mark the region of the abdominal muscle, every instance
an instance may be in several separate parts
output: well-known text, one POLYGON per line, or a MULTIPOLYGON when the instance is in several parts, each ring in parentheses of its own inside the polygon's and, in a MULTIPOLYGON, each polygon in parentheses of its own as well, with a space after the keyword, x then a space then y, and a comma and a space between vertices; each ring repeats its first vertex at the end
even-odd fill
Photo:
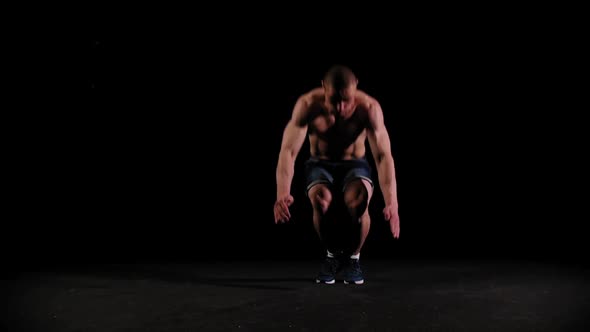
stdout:
POLYGON ((316 135, 309 135, 310 147, 310 153, 312 157, 324 160, 351 160, 364 158, 365 154, 365 136, 363 135, 359 136, 355 142, 348 146, 344 147, 339 146, 338 142, 332 143, 320 138, 316 135))

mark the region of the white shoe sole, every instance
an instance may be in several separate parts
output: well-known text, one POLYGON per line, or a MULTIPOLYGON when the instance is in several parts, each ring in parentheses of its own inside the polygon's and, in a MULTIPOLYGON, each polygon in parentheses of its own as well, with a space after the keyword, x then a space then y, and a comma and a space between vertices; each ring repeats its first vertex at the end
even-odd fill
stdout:
POLYGON ((335 280, 334 279, 329 281, 322 281, 318 279, 316 279, 316 283, 332 284, 335 284, 335 280))
POLYGON ((364 284, 364 280, 357 281, 351 282, 347 282, 349 281, 344 280, 344 284, 351 284, 353 283, 357 285, 364 284))

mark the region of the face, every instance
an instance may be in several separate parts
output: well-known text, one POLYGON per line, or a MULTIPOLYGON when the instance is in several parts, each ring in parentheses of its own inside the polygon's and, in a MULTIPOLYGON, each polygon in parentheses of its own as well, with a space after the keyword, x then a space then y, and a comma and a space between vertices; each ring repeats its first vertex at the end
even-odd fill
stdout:
POLYGON ((335 111, 340 116, 346 115, 353 111, 354 105, 354 97, 356 90, 356 85, 352 85, 346 88, 338 90, 330 86, 324 86, 325 96, 325 100, 327 105, 331 111, 335 111))

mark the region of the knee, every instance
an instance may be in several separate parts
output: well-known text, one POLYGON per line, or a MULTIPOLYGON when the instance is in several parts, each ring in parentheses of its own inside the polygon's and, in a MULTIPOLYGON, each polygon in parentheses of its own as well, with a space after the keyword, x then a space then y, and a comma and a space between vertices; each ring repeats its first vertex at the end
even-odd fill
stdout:
POLYGON ((365 212, 367 205, 367 197, 358 196, 358 197, 353 198, 345 199, 345 204, 349 212, 354 216, 360 216, 365 212))
POLYGON ((329 207, 332 201, 332 195, 328 188, 317 188, 319 189, 314 191, 310 193, 310 197, 313 209, 318 212, 325 214, 329 207))
POLYGON ((362 216, 366 211, 368 205, 369 197, 368 191, 366 189, 360 181, 348 186, 345 192, 344 198, 344 202, 351 215, 358 217, 362 216))

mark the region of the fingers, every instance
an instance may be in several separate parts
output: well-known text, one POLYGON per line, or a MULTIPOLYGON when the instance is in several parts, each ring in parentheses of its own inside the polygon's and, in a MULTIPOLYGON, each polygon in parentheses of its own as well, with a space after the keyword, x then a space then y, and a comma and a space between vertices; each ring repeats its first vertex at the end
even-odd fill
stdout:
POLYGON ((393 230, 392 231, 394 238, 399 238, 400 231, 399 222, 395 222, 393 226, 393 230))
POLYGON ((275 211, 275 223, 283 223, 289 220, 290 219, 290 215, 289 215, 279 208, 278 207, 275 211))
POLYGON ((285 222, 289 220, 290 219, 290 215, 284 211, 282 211, 280 212, 281 222, 285 222))
POLYGON ((274 210, 275 216, 275 224, 282 223, 283 223, 285 219, 285 215, 284 214, 279 207, 278 207, 276 203, 275 206, 274 210))
POLYGON ((394 237, 395 238, 399 238, 400 230, 399 219, 396 215, 393 220, 390 223, 391 227, 391 231, 394 237))
POLYGON ((282 210, 281 212, 289 219, 290 219, 291 215, 290 216, 289 205, 284 201, 280 201, 279 204, 282 210))
POLYGON ((290 221, 291 215, 289 209, 289 205, 293 203, 293 198, 291 197, 287 197, 287 198, 276 201, 275 204, 274 210, 275 224, 287 222, 289 219, 290 221))
POLYGON ((399 238, 400 230, 399 221, 399 217, 396 212, 391 210, 391 209, 386 207, 383 211, 385 220, 386 220, 390 222, 390 229, 394 237, 395 238, 399 238))
POLYGON ((286 215, 279 210, 275 208, 275 224, 282 223, 286 222, 287 220, 287 219, 286 215))

